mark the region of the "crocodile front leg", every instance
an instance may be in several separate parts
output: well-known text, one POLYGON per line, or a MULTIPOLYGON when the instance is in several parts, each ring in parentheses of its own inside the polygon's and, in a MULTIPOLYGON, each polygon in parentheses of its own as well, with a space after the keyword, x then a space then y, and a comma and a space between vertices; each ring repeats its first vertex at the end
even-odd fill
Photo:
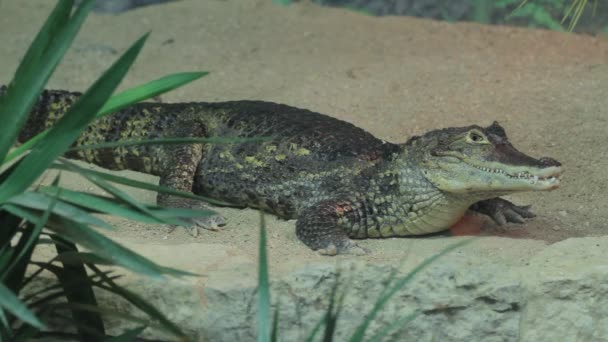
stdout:
MULTIPOLYGON (((202 145, 198 144, 189 144, 187 145, 176 145, 170 148, 167 155, 171 158, 170 162, 166 164, 165 171, 160 177, 159 185, 186 192, 191 192, 193 187, 195 174, 202 157, 202 145)), ((192 199, 188 199, 159 192, 157 196, 157 204, 164 207, 187 208, 192 209, 203 208, 205 207, 202 202, 192 199)), ((221 226, 225 225, 225 219, 219 215, 212 215, 203 217, 183 219, 193 225, 188 230, 193 237, 198 235, 198 227, 210 230, 218 230, 221 226)), ((176 228, 172 226, 171 231, 176 228)))
POLYGON ((504 225, 508 223, 524 223, 526 218, 531 218, 537 216, 529 210, 531 206, 530 205, 524 206, 518 206, 507 200, 498 197, 491 199, 480 201, 472 205, 469 210, 477 212, 488 216, 499 225, 504 225))
POLYGON ((299 239, 309 247, 323 255, 350 254, 355 254, 360 255, 368 253, 368 250, 359 246, 348 237, 345 227, 343 227, 344 221, 341 220, 348 211, 352 210, 352 206, 347 201, 333 200, 326 200, 317 203, 307 208, 299 215, 296 225, 296 234, 299 239))

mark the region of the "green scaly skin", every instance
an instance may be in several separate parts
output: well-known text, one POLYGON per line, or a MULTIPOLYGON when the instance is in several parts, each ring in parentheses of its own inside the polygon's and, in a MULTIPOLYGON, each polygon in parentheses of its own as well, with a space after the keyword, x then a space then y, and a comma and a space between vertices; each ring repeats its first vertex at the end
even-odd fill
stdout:
MULTIPOLYGON (((96 121, 77 141, 76 145, 94 144, 112 141, 172 137, 272 137, 269 141, 222 144, 147 145, 72 152, 67 157, 83 160, 113 170, 127 169, 159 176, 162 185, 243 206, 261 209, 287 219, 297 219, 296 232, 299 239, 311 248, 330 255, 347 252, 364 253, 351 239, 420 235, 446 230, 460 219, 468 209, 491 216, 497 223, 520 222, 534 215, 525 207, 518 206, 498 197, 516 192, 555 189, 558 185, 562 169, 560 163, 550 158, 535 159, 518 151, 510 144, 504 131, 496 122, 488 127, 472 126, 434 130, 401 144, 384 142, 352 124, 324 115, 275 103, 255 101, 236 101, 217 103, 142 103, 96 121)), ((54 123, 77 100, 79 93, 45 90, 18 139, 23 142, 54 123)), ((163 206, 192 207, 201 205, 190 200, 159 194, 157 200, 163 206)), ((198 226, 214 229, 224 220, 218 218, 193 220, 198 226)))

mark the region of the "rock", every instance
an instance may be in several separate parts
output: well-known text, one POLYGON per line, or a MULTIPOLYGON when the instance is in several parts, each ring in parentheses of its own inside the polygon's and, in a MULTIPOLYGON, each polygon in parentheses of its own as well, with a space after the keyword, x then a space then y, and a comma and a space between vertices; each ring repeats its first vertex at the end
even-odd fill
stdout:
MULTIPOLYGON (((451 252, 417 274, 413 281, 395 295, 379 313, 368 331, 368 337, 398 319, 416 311, 420 314, 407 325, 394 330, 391 337, 395 340, 436 341, 605 341, 608 334, 608 266, 606 262, 608 237, 570 239, 548 247, 520 266, 515 267, 498 263, 480 261, 464 247, 463 253, 451 252), (586 251, 582 255, 571 251, 586 251)), ((155 246, 153 256, 148 246, 133 244, 129 246, 154 259, 166 260, 166 255, 179 252, 200 262, 194 271, 204 273, 204 278, 169 279, 165 282, 153 281, 132 275, 127 276, 121 283, 155 305, 172 320, 197 339, 219 341, 252 340, 256 339, 256 267, 248 259, 235 256, 235 250, 197 244, 174 246, 155 246)), ((372 263, 355 258, 336 264, 333 258, 321 258, 319 262, 302 266, 279 276, 271 273, 271 298, 274 310, 280 309, 279 327, 281 340, 304 340, 327 310, 330 294, 337 278, 341 281, 340 291, 345 291, 345 300, 336 331, 336 340, 347 340, 370 311, 383 290, 395 265, 372 263)), ((100 305, 118 312, 138 314, 136 309, 112 296, 98 292, 100 305)), ((107 320, 109 331, 116 334, 127 327, 122 320, 107 320)), ((149 329, 146 338, 168 338, 165 334, 149 329)), ((404 276, 417 262, 408 263, 398 274, 397 279, 404 276)), ((184 256, 174 262, 183 264, 184 256)), ((505 244, 514 240, 502 239, 505 244)))

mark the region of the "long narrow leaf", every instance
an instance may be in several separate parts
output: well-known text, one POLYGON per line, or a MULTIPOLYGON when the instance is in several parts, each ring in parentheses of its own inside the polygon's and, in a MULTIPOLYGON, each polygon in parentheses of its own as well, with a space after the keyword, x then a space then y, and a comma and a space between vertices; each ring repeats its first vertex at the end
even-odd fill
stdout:
POLYGON ((259 246, 258 275, 258 294, 257 317, 257 340, 260 342, 266 342, 270 341, 270 332, 271 328, 270 323, 270 294, 269 285, 268 264, 266 246, 266 230, 264 214, 260 212, 260 225, 259 246))
POLYGON ((415 311, 410 314, 393 321, 393 322, 379 330, 368 340, 373 341, 381 341, 389 334, 395 329, 402 328, 412 321, 417 318, 420 313, 419 311, 415 311))
MULTIPOLYGON (((189 72, 183 73, 172 74, 122 92, 111 97, 95 116, 98 118, 113 113, 128 106, 182 86, 197 79, 207 75, 207 72, 189 72)), ((8 154, 4 162, 10 161, 24 153, 38 142, 47 134, 48 130, 34 137, 13 150, 8 154)))
POLYGON ((3 341, 7 341, 9 340, 11 335, 12 335, 12 331, 5 313, 3 309, 0 306, 0 340, 3 341))
POLYGON ((178 220, 175 222, 168 222, 169 220, 164 220, 156 215, 145 206, 134 199, 125 192, 115 187, 107 182, 101 178, 88 174, 83 174, 83 176, 96 185, 133 208, 159 221, 167 223, 172 223, 184 226, 188 226, 188 223, 178 220))
MULTIPOLYGON (((86 208, 89 212, 108 214, 114 216, 123 217, 132 220, 148 223, 164 223, 171 219, 182 218, 210 216, 215 213, 208 210, 200 210, 181 208, 177 208, 167 209, 147 206, 147 209, 155 214, 155 217, 159 217, 164 220, 160 220, 135 210, 123 202, 112 198, 72 190, 62 189, 59 195, 60 199, 82 208, 86 208)), ((39 190, 44 193, 53 194, 57 193, 57 189, 46 187, 39 190)))
MULTIPOLYGON (((28 303, 28 301, 39 298, 44 295, 52 291, 60 290, 62 288, 62 284, 54 284, 42 288, 33 292, 29 292, 21 298, 23 302, 28 303)), ((97 276, 94 275, 90 277, 92 284, 101 282, 97 278, 97 276)), ((78 285, 78 280, 72 280, 69 285, 78 285)), ((110 277, 112 279, 118 279, 122 277, 121 275, 115 275, 110 277)), ((36 263, 37 266, 44 263, 36 263)), ((112 271, 108 271, 109 274, 112 271)))
POLYGON ((445 248, 438 253, 428 258, 418 265, 405 276, 396 281, 396 283, 391 287, 390 291, 387 292, 377 300, 372 310, 368 313, 363 321, 355 331, 350 339, 351 342, 358 342, 363 341, 367 329, 377 314, 384 306, 388 302, 392 296, 412 281, 413 278, 420 272, 430 265, 439 258, 455 249, 456 249, 472 242, 475 239, 468 239, 453 244, 445 248))
POLYGON ((323 315, 317 322, 313 327, 313 328, 305 340, 307 342, 313 342, 315 339, 317 334, 319 333, 320 329, 325 321, 325 315, 323 315))
POLYGON ((83 175, 92 175, 114 183, 125 185, 141 189, 165 193, 181 197, 194 199, 220 206, 235 207, 235 205, 225 202, 205 197, 192 194, 192 193, 180 191, 171 188, 135 180, 120 176, 114 175, 108 173, 96 171, 81 167, 62 158, 61 163, 54 163, 52 167, 55 169, 76 172, 83 175))
POLYGON ((49 45, 68 21, 74 5, 74 0, 68 1, 59 1, 39 31, 34 39, 30 44, 27 51, 23 57, 20 64, 15 72, 15 79, 19 79, 30 72, 34 68, 40 65, 40 60, 43 56, 49 45))
MULTIPOLYGON (((71 260, 71 262, 62 262, 63 268, 58 277, 69 304, 75 304, 93 306, 97 307, 98 305, 96 297, 93 291, 92 285, 83 263, 76 260, 71 260), (74 280, 78 280, 78 284, 74 284, 74 280)), ((105 329, 103 321, 99 313, 86 311, 82 312, 72 310, 72 315, 73 319, 76 324, 79 336, 84 341, 95 339, 96 336, 105 334, 105 329), (81 329, 85 325, 88 329, 81 329), (90 328, 94 333, 89 332, 90 328)), ((57 252, 60 256, 64 253, 70 254, 79 253, 76 245, 58 236, 53 236, 52 240, 62 242, 55 244, 57 252)))
POLYGON ((153 278, 162 279, 164 274, 181 275, 192 275, 192 273, 176 270, 160 266, 146 258, 124 247, 92 229, 79 223, 74 222, 54 225, 50 225, 50 229, 69 240, 93 251, 105 259, 119 265, 138 273, 144 274, 153 278))
POLYGON ((78 100, 39 143, 32 150, 23 160, 12 175, 0 185, 0 202, 26 190, 48 167, 58 156, 65 152, 78 137, 84 129, 94 118, 95 114, 108 99, 129 69, 143 46, 148 35, 144 35, 125 52, 78 100))
POLYGON ((15 215, 9 212, 0 210, 0 222, 2 222, 3 226, 0 230, 0 253, 4 253, 13 248, 11 243, 18 231, 19 225, 22 221, 19 215, 15 215))
POLYGON ((176 325, 172 322, 161 312, 141 297, 135 293, 134 293, 123 287, 119 286, 110 279, 104 274, 94 265, 90 265, 90 268, 103 279, 107 285, 99 285, 99 287, 116 294, 127 300, 132 304, 145 313, 162 324, 163 327, 168 331, 179 337, 183 340, 187 340, 185 333, 176 325))
POLYGON ((335 282, 330 295, 330 302, 325 315, 325 329, 323 339, 323 341, 328 342, 333 341, 338 319, 341 312, 344 299, 345 292, 344 291, 338 296, 338 290, 340 282, 339 273, 336 277, 335 282))
POLYGON ((0 108, 0 116, 3 120, 3 128, 0 133, 0 160, 4 160, 7 152, 14 142, 18 133, 25 122, 28 114, 41 91, 73 40, 92 7, 95 1, 89 0, 85 1, 79 6, 70 20, 66 20, 74 2, 70 0, 64 0, 57 5, 31 46, 11 83, 2 99, 2 104, 0 108))
POLYGON ((44 329, 44 324, 19 300, 11 290, 7 288, 4 284, 0 283, 0 307, 5 309, 13 314, 23 321, 39 329, 44 329))
MULTIPOLYGON (((59 256, 57 254, 56 256, 45 262, 31 261, 30 265, 39 267, 36 271, 29 275, 27 279, 24 282, 24 287, 39 276, 43 271, 48 271, 52 273, 56 273, 57 266, 53 264, 58 260, 59 256)), ((103 272, 103 273, 107 278, 114 279, 122 277, 121 275, 111 275, 116 271, 108 270, 103 272)), ((24 296, 23 298, 28 300, 35 297, 35 292, 31 292, 24 296)), ((95 279, 99 276, 97 275, 91 275, 90 278, 92 282, 99 282, 95 279)), ((54 240, 51 240, 51 243, 54 243, 54 240)), ((53 285, 48 288, 52 289, 53 285)), ((40 290, 44 293, 45 291, 40 290)))
MULTIPOLYGON (((48 221, 51 214, 57 203, 57 200, 52 200, 44 211, 41 219, 34 223, 27 224, 25 229, 23 230, 15 249, 18 253, 10 265, 0 272, 0 279, 6 279, 4 283, 16 293, 18 293, 17 289, 20 289, 23 283, 23 279, 25 275, 26 269, 41 232, 48 221)), ((54 181, 56 185, 59 181, 59 176, 57 176, 54 181)))
POLYGON ((113 96, 101 109, 96 117, 101 117, 113 113, 130 105, 169 91, 175 89, 209 74, 208 72, 186 72, 184 73, 178 73, 166 76, 156 80, 151 81, 147 83, 127 90, 113 96))
POLYGON ((113 263, 96 254, 87 252, 71 251, 64 251, 54 259, 66 265, 90 264, 103 265, 113 265, 113 263))
POLYGON ((236 144, 246 142, 257 142, 268 141, 272 139, 272 137, 260 137, 244 138, 230 137, 192 138, 188 137, 184 138, 177 137, 179 138, 164 138, 145 140, 128 140, 109 142, 87 145, 82 145, 70 148, 69 151, 75 151, 92 149, 111 148, 140 145, 156 145, 187 144, 194 143, 217 144, 236 144))
MULTIPOLYGON (((94 225, 106 229, 113 229, 111 225, 81 209, 65 202, 58 201, 52 209, 52 213, 58 216, 67 217, 74 221, 84 224, 94 225)), ((33 192, 26 192, 11 198, 5 203, 16 205, 23 207, 42 211, 46 210, 54 200, 54 198, 45 194, 33 192)), ((7 205, 0 206, 0 207, 3 208, 7 205)))
MULTIPOLYGON (((81 312, 89 312, 101 314, 111 316, 116 318, 120 318, 125 321, 129 321, 134 322, 140 324, 148 324, 147 320, 140 318, 136 316, 124 313, 118 312, 115 310, 92 305, 83 304, 75 303, 53 303, 48 306, 54 311, 59 311, 67 309, 76 311, 81 312)), ((71 322, 70 317, 65 318, 71 322)), ((86 327, 86 325, 81 325, 81 327, 86 327)))
POLYGON ((270 339, 271 342, 278 342, 279 340, 279 331, 278 331, 280 315, 280 306, 281 305, 277 304, 273 317, 272 324, 272 329, 270 339))

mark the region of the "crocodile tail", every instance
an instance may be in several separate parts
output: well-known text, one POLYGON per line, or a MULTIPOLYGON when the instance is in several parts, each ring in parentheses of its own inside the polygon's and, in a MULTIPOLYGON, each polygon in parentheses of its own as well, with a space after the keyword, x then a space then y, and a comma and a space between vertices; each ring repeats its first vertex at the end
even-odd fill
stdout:
MULTIPOLYGON (((36 103, 30 112, 27 122, 21 131, 18 137, 18 142, 23 143, 46 129, 52 127, 56 121, 60 119, 76 101, 81 95, 81 93, 58 90, 45 90, 40 95, 36 103)), ((3 86, 0 90, 0 96, 6 88, 3 86)))

